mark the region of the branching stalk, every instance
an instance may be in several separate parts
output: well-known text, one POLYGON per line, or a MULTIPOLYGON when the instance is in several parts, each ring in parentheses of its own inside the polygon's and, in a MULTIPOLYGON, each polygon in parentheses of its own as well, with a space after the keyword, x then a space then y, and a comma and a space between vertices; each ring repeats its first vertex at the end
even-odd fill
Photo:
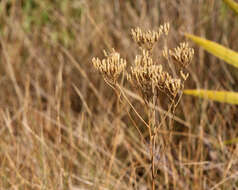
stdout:
MULTIPOLYGON (((102 74, 105 80, 117 93, 117 104, 119 103, 121 93, 127 102, 148 130, 149 134, 149 147, 151 171, 151 189, 155 190, 156 186, 156 178, 157 168, 155 167, 156 147, 157 147, 156 138, 158 134, 158 130, 161 128, 162 124, 166 123, 167 114, 161 116, 160 123, 156 116, 156 107, 160 93, 165 94, 170 102, 167 110, 174 116, 176 107, 180 101, 185 82, 189 76, 186 69, 191 62, 193 57, 194 52, 193 48, 189 48, 187 43, 180 43, 179 46, 173 49, 168 49, 167 44, 167 37, 169 33, 170 24, 166 23, 160 26, 157 30, 142 31, 140 28, 132 29, 132 37, 139 47, 141 51, 141 54, 137 55, 134 62, 128 73, 126 70, 127 63, 125 59, 121 58, 119 53, 113 49, 110 53, 104 52, 105 58, 101 60, 97 58, 92 59, 93 66, 102 74), (121 74, 126 74, 128 80, 138 91, 143 98, 147 110, 148 122, 145 121, 128 99, 117 81, 121 74), (162 65, 156 62, 152 59, 152 51, 155 44, 160 40, 161 36, 164 36, 166 44, 163 49, 162 54, 168 64, 169 63, 172 68, 179 68, 178 70, 170 68, 170 72, 165 71, 162 65)), ((160 141, 161 144, 167 146, 172 142, 170 132, 168 136, 163 136, 160 141)), ((116 145, 113 149, 113 154, 109 163, 108 176, 112 169, 116 150, 116 145)), ((173 123, 173 117, 169 122, 169 126, 166 125, 167 129, 172 132, 173 123)), ((165 158, 164 154, 159 156, 165 158)), ((119 109, 117 105, 117 113, 119 109)), ((163 154, 161 150, 159 154, 163 154)))

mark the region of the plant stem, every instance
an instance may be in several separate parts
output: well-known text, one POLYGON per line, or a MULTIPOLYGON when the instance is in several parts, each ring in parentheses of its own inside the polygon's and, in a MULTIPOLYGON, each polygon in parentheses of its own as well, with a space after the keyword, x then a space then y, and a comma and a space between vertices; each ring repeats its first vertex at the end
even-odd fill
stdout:
POLYGON ((155 170, 154 159, 154 155, 155 141, 155 136, 153 135, 150 143, 151 145, 151 170, 152 182, 151 186, 152 184, 152 190, 155 190, 155 170))
POLYGON ((155 170, 154 157, 155 141, 155 126, 156 122, 155 117, 156 114, 155 113, 156 97, 157 97, 155 93, 153 96, 153 101, 152 99, 153 103, 152 101, 153 106, 152 108, 148 108, 149 110, 149 124, 150 128, 149 126, 150 142, 150 149, 151 165, 151 179, 152 177, 151 188, 153 190, 155 190, 155 170))
POLYGON ((108 188, 110 186, 110 182, 109 177, 111 173, 112 169, 116 154, 118 145, 118 144, 117 140, 118 142, 119 126, 120 128, 119 123, 120 106, 119 102, 120 104, 120 94, 118 89, 114 88, 116 95, 116 108, 115 113, 116 111, 115 118, 116 116, 115 126, 116 124, 115 129, 115 136, 113 142, 112 152, 107 173, 107 184, 108 188))

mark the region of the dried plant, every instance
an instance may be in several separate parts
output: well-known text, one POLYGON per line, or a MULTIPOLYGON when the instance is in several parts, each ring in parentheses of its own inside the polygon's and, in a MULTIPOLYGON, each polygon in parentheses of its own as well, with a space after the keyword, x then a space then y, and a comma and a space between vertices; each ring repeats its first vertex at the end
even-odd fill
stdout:
POLYGON ((125 60, 121 58, 119 53, 115 52, 114 48, 112 51, 113 52, 108 53, 105 51, 104 50, 104 54, 106 58, 101 60, 98 58, 93 58, 92 61, 93 65, 103 76, 105 80, 113 84, 115 84, 120 74, 125 70, 126 64, 126 60, 125 60))
POLYGON ((150 103, 153 97, 154 96, 158 96, 160 92, 166 93, 169 97, 174 98, 175 98, 178 93, 182 88, 182 84, 180 79, 176 79, 171 76, 168 72, 164 71, 162 65, 154 64, 152 59, 150 56, 148 51, 144 50, 142 56, 138 55, 135 60, 135 63, 133 67, 131 67, 131 74, 127 75, 127 78, 131 81, 134 86, 139 87, 137 88, 141 90, 141 93, 146 103, 150 103))
POLYGON ((170 54, 175 61, 179 64, 180 64, 181 67, 186 68, 187 68, 187 67, 191 62, 193 58, 194 52, 194 50, 193 49, 188 47, 188 43, 180 43, 180 44, 176 49, 175 47, 174 51, 170 50, 170 54))
MULTIPOLYGON (((117 80, 119 76, 122 72, 127 72, 127 79, 138 90, 144 101, 148 112, 148 124, 146 124, 149 133, 150 147, 149 145, 151 161, 151 189, 155 190, 156 170, 154 161, 155 155, 155 149, 158 144, 156 140, 158 130, 161 125, 162 119, 166 120, 166 114, 159 122, 156 118, 157 113, 155 108, 162 93, 166 94, 169 98, 170 104, 168 107, 168 112, 174 113, 175 109, 179 102, 181 97, 184 86, 184 83, 187 79, 189 75, 185 73, 187 68, 193 59, 194 52, 193 48, 189 48, 187 43, 182 43, 177 47, 171 50, 167 48, 167 44, 165 44, 162 54, 167 62, 171 61, 178 66, 180 77, 176 77, 164 70, 162 64, 159 64, 152 59, 152 50, 157 41, 158 42, 162 35, 167 38, 169 31, 170 25, 167 23, 160 26, 158 30, 152 31, 151 30, 143 31, 140 28, 132 29, 131 32, 133 40, 137 43, 141 50, 141 54, 136 56, 133 64, 128 72, 126 70, 126 61, 119 56, 121 55, 114 50, 109 54, 105 53, 106 58, 101 60, 97 58, 93 58, 92 62, 95 68, 101 72, 105 80, 117 86, 119 90, 123 90, 119 86, 117 80)), ((161 144, 165 144, 162 141, 161 144)))
POLYGON ((182 68, 182 70, 180 70, 180 74, 182 78, 184 81, 188 78, 188 74, 184 74, 183 70, 184 69, 186 69, 190 64, 193 58, 194 52, 195 51, 191 48, 189 48, 188 43, 180 43, 180 45, 176 48, 173 49, 175 50, 170 50, 169 53, 174 61, 182 68))
POLYGON ((168 35, 169 27, 170 27, 169 23, 165 23, 165 24, 160 26, 158 29, 159 30, 153 31, 149 30, 147 31, 143 31, 139 28, 138 27, 134 29, 131 30, 132 37, 135 42, 140 46, 138 47, 149 49, 147 50, 151 50, 156 42, 158 41, 160 37, 163 33, 167 35, 168 35))

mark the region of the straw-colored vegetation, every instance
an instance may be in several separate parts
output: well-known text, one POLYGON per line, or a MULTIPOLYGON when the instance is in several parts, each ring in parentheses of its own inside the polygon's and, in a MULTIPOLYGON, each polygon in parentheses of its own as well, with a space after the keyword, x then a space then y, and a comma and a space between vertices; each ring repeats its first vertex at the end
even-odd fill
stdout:
POLYGON ((213 41, 238 52, 238 24, 236 14, 223 2, 229 2, 235 11, 234 1, 205 0, 195 1, 188 0, 180 1, 138 0, 116 1, 94 0, 90 1, 82 0, 40 0, 1 0, 0 5, 0 189, 48 189, 60 189, 80 190, 85 189, 112 190, 181 189, 185 190, 196 189, 238 189, 238 149, 237 144, 238 128, 237 105, 223 104, 182 94, 184 89, 210 89, 222 92, 227 91, 237 92, 238 72, 232 65, 225 64, 185 37, 185 33, 193 34, 213 41))
MULTIPOLYGON (((120 59, 120 54, 114 51, 109 54, 105 53, 106 58, 101 61, 97 58, 93 58, 92 61, 94 67, 101 72, 106 81, 111 82, 115 87, 117 92, 124 94, 117 80, 120 73, 124 72, 127 74, 127 78, 132 84, 135 87, 140 91, 140 95, 142 96, 147 113, 148 123, 139 115, 138 116, 143 122, 148 130, 149 138, 150 161, 151 185, 151 189, 153 190, 157 189, 156 181, 159 168, 155 163, 155 158, 159 157, 158 162, 159 162, 166 158, 167 151, 170 151, 171 136, 158 137, 158 131, 161 127, 162 121, 166 120, 166 115, 162 117, 158 111, 155 110, 162 92, 170 98, 168 113, 172 113, 173 116, 180 99, 184 87, 184 83, 187 79, 189 75, 184 73, 183 69, 187 68, 191 62, 194 54, 194 50, 188 47, 188 43, 181 43, 178 47, 173 50, 168 49, 167 44, 164 45, 163 52, 162 54, 166 60, 164 65, 168 65, 170 62, 180 68, 176 71, 181 75, 177 78, 173 77, 168 72, 164 71, 161 63, 154 62, 152 58, 152 51, 157 41, 158 41, 162 38, 167 38, 168 36, 170 25, 167 23, 158 27, 158 30, 152 31, 143 31, 139 28, 133 29, 131 31, 133 40, 140 46, 141 54, 136 56, 134 63, 129 72, 126 72, 126 60, 120 59), (158 152, 154 152, 157 148, 158 152)), ((132 107, 136 114, 138 114, 132 103, 128 102, 128 104, 132 107)), ((170 126, 165 129, 169 131, 172 130, 172 123, 170 126)), ((147 141, 143 138, 142 144, 145 142, 145 146, 147 146, 147 141)), ((166 39, 163 40, 167 42, 166 39)))

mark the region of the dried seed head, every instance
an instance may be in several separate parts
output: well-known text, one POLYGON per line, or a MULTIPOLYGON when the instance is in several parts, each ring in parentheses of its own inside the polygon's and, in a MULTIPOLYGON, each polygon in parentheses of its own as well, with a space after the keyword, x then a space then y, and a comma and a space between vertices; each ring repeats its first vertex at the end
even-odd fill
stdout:
POLYGON ((166 36, 168 35, 170 26, 168 22, 163 25, 159 26, 158 31, 150 31, 150 30, 143 32, 140 28, 132 29, 132 37, 137 44, 141 47, 142 51, 142 55, 137 55, 135 59, 134 65, 131 69, 131 73, 128 77, 132 83, 140 89, 143 95, 146 99, 146 101, 150 101, 152 97, 157 96, 161 91, 165 93, 172 99, 176 98, 178 92, 183 89, 184 81, 188 78, 189 74, 187 72, 186 75, 183 71, 191 62, 195 51, 191 48, 189 48, 187 43, 181 43, 178 47, 173 50, 169 50, 166 45, 162 52, 163 57, 165 57, 167 61, 170 61, 170 57, 177 62, 180 67, 183 67, 178 70, 180 73, 180 79, 174 78, 168 73, 163 70, 162 66, 154 63, 151 57, 151 50, 153 46, 159 39, 162 34, 166 36))
POLYGON ((144 50, 142 53, 142 55, 137 55, 135 59, 134 65, 135 66, 131 67, 131 73, 130 77, 132 84, 138 88, 140 90, 143 97, 147 102, 150 101, 150 100, 154 93, 154 86, 152 78, 154 78, 154 74, 155 74, 157 70, 160 70, 158 66, 154 65, 153 61, 148 52, 149 51, 144 50))
POLYGON ((173 79, 167 72, 163 71, 162 65, 158 64, 155 64, 147 51, 143 51, 142 55, 136 56, 135 63, 133 67, 131 67, 131 73, 128 77, 134 86, 135 86, 140 90, 142 95, 146 102, 150 102, 155 95, 157 97, 160 92, 163 92, 167 94, 171 99, 175 98, 178 92, 182 89, 182 85, 180 79, 173 79))
POLYGON ((142 55, 137 55, 135 59, 135 66, 148 66, 153 65, 153 61, 151 57, 150 58, 150 54, 149 51, 145 50, 143 50, 142 53, 142 55))
POLYGON ((187 67, 191 62, 193 58, 194 53, 194 49, 193 48, 189 48, 188 43, 180 43, 180 45, 172 51, 171 49, 169 52, 170 54, 173 60, 174 60, 183 68, 187 68, 187 67))
POLYGON ((156 32, 155 30, 151 31, 152 30, 143 31, 139 28, 138 27, 134 29, 131 30, 132 37, 135 42, 142 48, 144 48, 150 51, 153 47, 154 45, 159 39, 162 34, 165 34, 167 37, 169 30, 170 26, 169 23, 165 23, 164 25, 160 25, 158 30, 156 32))
MULTIPOLYGON (((158 31, 143 31, 139 28, 133 29, 131 31, 133 40, 139 45, 141 50, 141 54, 135 57, 134 64, 131 68, 130 72, 126 74, 127 79, 138 89, 139 89, 143 97, 146 102, 150 102, 159 96, 161 92, 165 93, 170 99, 170 100, 174 101, 180 91, 182 91, 184 87, 184 81, 188 78, 189 74, 184 72, 184 70, 191 62, 195 51, 191 48, 189 48, 187 43, 180 43, 178 47, 170 51, 165 45, 162 51, 163 58, 164 56, 169 63, 171 58, 179 64, 176 64, 180 67, 177 71, 179 72, 181 78, 175 78, 171 76, 168 72, 164 71, 162 65, 158 64, 154 62, 151 56, 152 52, 151 51, 154 45, 159 39, 163 33, 165 38, 168 34, 170 26, 168 22, 163 25, 159 26, 158 31)), ((125 70, 126 64, 126 60, 122 59, 119 54, 115 50, 111 50, 113 51, 108 53, 104 51, 105 58, 101 60, 98 58, 93 58, 92 63, 96 69, 101 72, 105 80, 109 81, 110 83, 115 84, 120 74, 125 70)))
POLYGON ((126 65, 126 60, 120 58, 120 54, 118 53, 113 49, 111 53, 106 53, 108 52, 104 51, 104 54, 106 58, 101 60, 98 58, 94 58, 92 59, 92 63, 96 70, 98 70, 103 76, 106 80, 112 83, 115 83, 122 71, 125 69, 126 65))
POLYGON ((169 32, 170 26, 170 24, 168 23, 163 24, 165 25, 160 25, 159 28, 159 33, 163 34, 161 33, 163 33, 167 36, 169 32))
POLYGON ((131 32, 133 40, 141 47, 143 47, 147 49, 147 50, 151 50, 152 49, 154 44, 158 41, 161 34, 159 31, 150 31, 152 30, 143 31, 139 28, 134 28, 136 29, 132 29, 131 32))
POLYGON ((170 79, 166 81, 166 89, 168 90, 169 94, 172 98, 175 98, 177 95, 179 91, 183 89, 183 86, 180 79, 178 79, 170 78, 170 79))

